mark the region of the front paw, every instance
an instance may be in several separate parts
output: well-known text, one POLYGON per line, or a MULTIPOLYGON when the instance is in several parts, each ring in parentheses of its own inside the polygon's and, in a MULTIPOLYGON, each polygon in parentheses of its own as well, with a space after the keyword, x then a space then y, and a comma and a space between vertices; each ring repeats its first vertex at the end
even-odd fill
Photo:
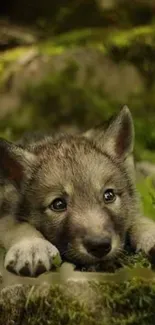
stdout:
POLYGON ((41 238, 36 238, 32 239, 24 239, 12 246, 8 251, 5 257, 4 265, 6 269, 10 271, 19 275, 30 276, 36 276, 40 274, 50 270, 54 265, 61 263, 61 259, 58 251, 56 247, 46 240, 41 238))
POLYGON ((155 233, 153 234, 149 234, 149 233, 144 236, 143 240, 140 241, 142 242, 138 244, 136 250, 138 252, 140 251, 145 253, 150 261, 152 263, 150 264, 155 264, 155 233))

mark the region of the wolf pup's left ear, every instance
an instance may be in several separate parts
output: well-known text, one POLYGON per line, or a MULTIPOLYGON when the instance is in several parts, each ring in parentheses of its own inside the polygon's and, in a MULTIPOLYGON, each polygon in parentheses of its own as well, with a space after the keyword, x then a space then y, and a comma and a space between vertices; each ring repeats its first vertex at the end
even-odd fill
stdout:
POLYGON ((19 188, 25 176, 28 177, 28 174, 32 168, 36 159, 34 155, 29 152, 10 142, 3 139, 0 139, 0 170, 2 174, 6 178, 11 181, 13 181, 19 188))
POLYGON ((105 131, 103 144, 104 148, 104 151, 108 153, 111 156, 115 158, 121 159, 125 159, 128 155, 132 153, 134 144, 134 127, 131 113, 127 106, 124 106, 123 108, 117 116, 110 124, 106 131, 105 131))
POLYGON ((97 128, 89 130, 82 135, 94 142, 97 147, 100 148, 101 151, 106 153, 110 156, 115 159, 124 159, 129 155, 132 153, 134 144, 134 127, 132 117, 130 111, 127 106, 124 106, 122 110, 120 112, 115 118, 111 119, 109 124, 108 122, 108 126, 106 125, 101 126, 101 124, 99 128, 97 128))

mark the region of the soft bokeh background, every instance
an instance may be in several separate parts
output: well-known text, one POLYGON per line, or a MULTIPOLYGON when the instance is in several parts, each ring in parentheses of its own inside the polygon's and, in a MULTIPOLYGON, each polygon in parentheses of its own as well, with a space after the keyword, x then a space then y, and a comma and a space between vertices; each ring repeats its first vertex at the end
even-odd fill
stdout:
MULTIPOLYGON (((155 0, 20 0, 0 0, 0 136, 4 137, 9 140, 16 140, 24 131, 41 129, 50 130, 62 128, 67 130, 86 129, 100 123, 119 110, 124 104, 128 105, 133 114, 136 132, 135 155, 136 166, 137 186, 141 195, 145 214, 155 219, 155 63, 155 0)), ((94 283, 90 292, 86 282, 67 282, 66 287, 35 287, 35 278, 32 282, 12 275, 3 273, 2 285, 0 280, 0 324, 34 324, 73 324, 78 325, 93 324, 120 325, 124 324, 143 325, 155 325, 155 314, 154 310, 155 292, 154 273, 151 273, 150 264, 146 257, 136 255, 126 260, 128 267, 119 274, 110 274, 111 282, 105 283, 107 274, 102 274, 103 283, 94 283), (31 289, 28 285, 11 287, 13 283, 29 284, 33 285, 31 289), (136 266, 148 268, 136 271, 136 266), (8 283, 10 286, 1 291, 8 283)), ((46 274, 40 277, 40 282, 53 283, 53 274, 46 274)), ((55 274, 59 281, 63 279, 61 270, 59 279, 59 273, 55 274)), ((67 269, 64 273, 66 277, 71 276, 67 269)), ((94 277, 100 281, 101 277, 94 273, 94 277)))
POLYGON ((70 1, 56 0, 46 0, 42 1, 34 0, 9 0, 0 5, 0 135, 11 140, 18 138, 24 131, 42 129, 86 129, 103 121, 121 108, 124 104, 128 105, 133 114, 136 131, 135 158, 136 158, 137 184, 143 199, 145 212, 150 216, 155 216, 154 201, 154 191, 150 177, 154 178, 155 170, 155 25, 155 0, 149 0, 74 0, 70 1))

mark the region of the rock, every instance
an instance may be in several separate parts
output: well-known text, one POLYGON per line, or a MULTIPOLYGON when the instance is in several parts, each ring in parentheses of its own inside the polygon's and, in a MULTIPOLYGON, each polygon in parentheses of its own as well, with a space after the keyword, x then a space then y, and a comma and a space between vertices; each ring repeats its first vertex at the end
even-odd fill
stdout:
POLYGON ((120 275, 116 274, 110 275, 107 281, 103 274, 103 280, 99 281, 96 275, 96 281, 91 281, 71 280, 66 283, 60 284, 53 284, 49 282, 41 282, 36 285, 29 284, 29 280, 27 277, 27 284, 16 284, 3 289, 0 294, 0 325, 33 325, 44 324, 55 325, 59 324, 90 325, 113 325, 117 323, 118 325, 125 324, 142 324, 145 319, 145 325, 154 324, 155 314, 154 304, 155 294, 154 272, 149 269, 134 269, 132 270, 121 270, 120 275))
POLYGON ((77 83, 84 86, 88 70, 91 70, 91 74, 89 80, 94 87, 99 86, 103 88, 103 89, 110 97, 123 103, 128 101, 128 97, 132 94, 138 94, 144 89, 143 81, 138 71, 132 64, 126 63, 116 64, 101 51, 91 47, 85 48, 80 47, 74 49, 64 50, 63 53, 55 55, 40 54, 36 47, 28 49, 17 58, 6 70, 1 82, 2 86, 1 88, 0 105, 1 108, 0 115, 2 119, 20 106, 22 93, 27 85, 38 83, 51 75, 51 79, 57 72, 63 71, 69 63, 74 62, 77 66, 77 83))

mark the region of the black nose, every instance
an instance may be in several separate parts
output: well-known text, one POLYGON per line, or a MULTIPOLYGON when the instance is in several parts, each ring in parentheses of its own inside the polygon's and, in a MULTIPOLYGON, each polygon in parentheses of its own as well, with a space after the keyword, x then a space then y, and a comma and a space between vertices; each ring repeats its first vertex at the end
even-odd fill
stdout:
POLYGON ((84 240, 84 245, 88 252, 90 253, 96 257, 101 258, 109 253, 111 249, 111 238, 107 236, 108 237, 102 237, 94 236, 96 237, 87 236, 84 240))

